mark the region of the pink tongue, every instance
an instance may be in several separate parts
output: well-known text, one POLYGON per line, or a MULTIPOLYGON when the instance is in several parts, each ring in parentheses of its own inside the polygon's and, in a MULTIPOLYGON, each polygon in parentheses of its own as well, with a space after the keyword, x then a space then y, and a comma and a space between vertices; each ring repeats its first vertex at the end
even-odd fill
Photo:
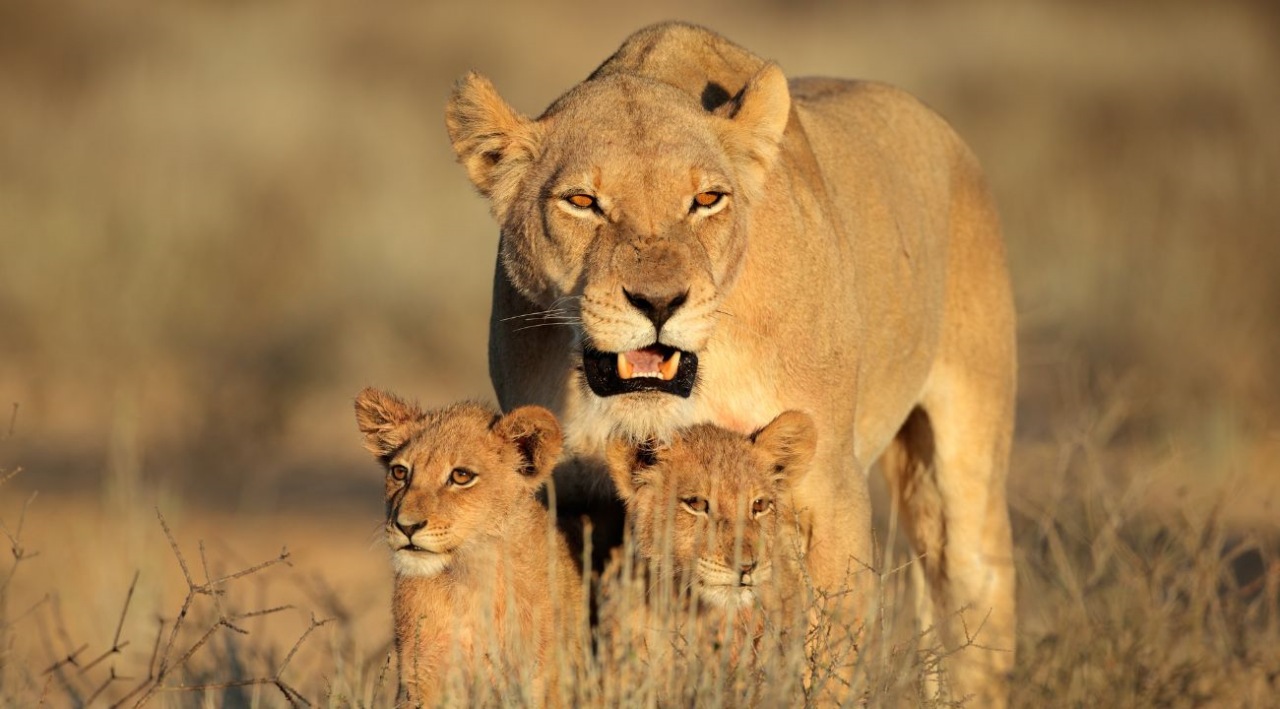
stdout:
POLYGON ((649 373, 654 372, 658 372, 664 358, 660 351, 655 348, 645 348, 645 349, 629 351, 623 354, 628 362, 634 367, 635 371, 649 373))

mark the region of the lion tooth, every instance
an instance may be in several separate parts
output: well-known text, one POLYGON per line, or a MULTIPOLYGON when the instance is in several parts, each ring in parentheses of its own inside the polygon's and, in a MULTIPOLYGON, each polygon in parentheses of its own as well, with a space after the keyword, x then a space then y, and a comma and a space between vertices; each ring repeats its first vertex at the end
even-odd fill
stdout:
POLYGON ((670 357, 659 366, 661 378, 665 381, 670 381, 674 379, 677 373, 680 360, 681 352, 677 349, 670 357))
POLYGON ((626 357, 624 353, 617 353, 617 372, 620 379, 627 380, 633 378, 634 374, 634 367, 626 357))

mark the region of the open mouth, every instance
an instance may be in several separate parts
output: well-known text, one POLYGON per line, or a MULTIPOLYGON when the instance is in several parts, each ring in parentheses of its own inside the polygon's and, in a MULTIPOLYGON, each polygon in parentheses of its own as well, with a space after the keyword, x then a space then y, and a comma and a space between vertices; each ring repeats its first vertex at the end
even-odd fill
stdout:
POLYGON ((583 348, 583 371, 589 387, 597 396, 604 397, 621 394, 651 391, 672 394, 686 398, 691 394, 697 375, 697 354, 657 344, 640 349, 618 353, 604 352, 588 347, 583 348))

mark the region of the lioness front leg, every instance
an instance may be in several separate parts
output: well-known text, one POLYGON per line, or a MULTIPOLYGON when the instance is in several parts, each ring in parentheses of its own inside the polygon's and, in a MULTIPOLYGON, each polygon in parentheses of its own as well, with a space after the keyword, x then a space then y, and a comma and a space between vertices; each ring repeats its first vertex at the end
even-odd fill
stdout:
POLYGON ((828 483, 805 488, 799 496, 802 500, 839 500, 839 505, 808 504, 802 515, 805 539, 805 566, 814 594, 807 651, 811 661, 810 674, 806 679, 810 700, 820 706, 838 705, 847 700, 868 616, 871 611, 878 577, 874 570, 874 550, 871 532, 871 506, 867 479, 851 455, 844 459, 837 455, 829 455, 819 464, 834 468, 834 474, 812 478, 828 483))

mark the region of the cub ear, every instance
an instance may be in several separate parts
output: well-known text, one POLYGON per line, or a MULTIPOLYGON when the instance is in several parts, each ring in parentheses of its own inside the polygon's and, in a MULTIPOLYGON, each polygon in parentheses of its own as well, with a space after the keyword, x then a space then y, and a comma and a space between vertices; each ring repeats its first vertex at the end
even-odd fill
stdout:
POLYGON ((625 501, 631 498, 639 488, 652 481, 652 468, 658 464, 661 455, 666 449, 653 440, 638 441, 625 437, 615 437, 609 441, 606 450, 606 459, 610 474, 620 499, 625 501))
POLYGON ((359 429, 364 435, 364 447, 379 458, 390 455, 409 439, 409 424, 422 419, 425 415, 417 405, 409 403, 392 394, 370 387, 360 391, 355 400, 355 413, 359 429))
POLYGON ((542 130, 540 125, 517 112, 501 98, 488 78, 472 72, 458 81, 446 106, 446 124, 455 153, 477 189, 493 201, 495 209, 500 212, 512 201, 517 187, 526 167, 539 153, 542 130))
POLYGON ((776 483, 793 487, 807 472, 816 452, 817 434, 815 424, 809 415, 801 411, 789 410, 778 415, 775 419, 752 435, 752 440, 757 449, 763 452, 773 468, 773 476, 776 483))
POLYGON ((548 410, 542 407, 529 405, 516 408, 494 422, 492 430, 504 439, 514 445, 520 456, 520 473, 528 478, 530 482, 540 483, 549 477, 559 458, 563 445, 563 435, 556 417, 548 410))
POLYGON ((786 78, 779 66, 769 62, 755 74, 735 98, 717 109, 716 114, 729 119, 722 132, 722 141, 739 172, 743 188, 749 197, 758 193, 775 161, 790 114, 791 101, 786 78))

